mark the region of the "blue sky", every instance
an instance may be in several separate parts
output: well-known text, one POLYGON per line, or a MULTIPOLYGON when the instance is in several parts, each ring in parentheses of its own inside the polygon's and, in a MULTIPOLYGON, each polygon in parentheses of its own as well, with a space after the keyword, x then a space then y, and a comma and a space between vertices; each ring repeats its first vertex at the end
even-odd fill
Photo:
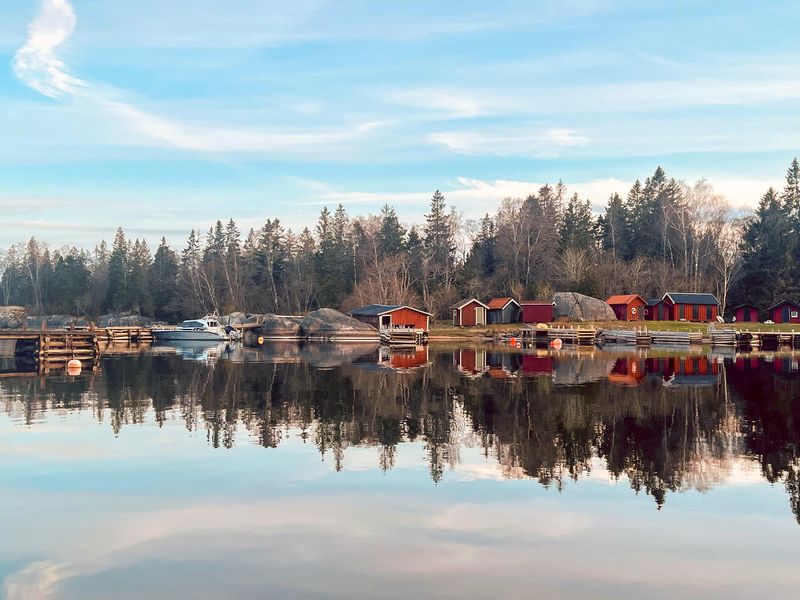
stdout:
POLYGON ((4 0, 0 13, 0 211, 0 248, 34 235, 53 244, 92 245, 122 224, 130 234, 154 240, 162 233, 179 246, 191 228, 206 228, 214 219, 233 217, 246 229, 274 216, 294 228, 313 224, 322 205, 342 202, 352 215, 375 211, 386 201, 395 205, 406 222, 420 220, 433 190, 439 187, 469 219, 494 210, 504 196, 519 196, 560 178, 599 208, 613 190, 624 194, 635 177, 644 178, 661 163, 672 176, 691 181, 704 176, 736 206, 752 206, 769 185, 779 186, 800 139, 800 83, 795 8, 790 2, 510 2, 374 2, 299 0, 293 2, 185 0, 4 0))

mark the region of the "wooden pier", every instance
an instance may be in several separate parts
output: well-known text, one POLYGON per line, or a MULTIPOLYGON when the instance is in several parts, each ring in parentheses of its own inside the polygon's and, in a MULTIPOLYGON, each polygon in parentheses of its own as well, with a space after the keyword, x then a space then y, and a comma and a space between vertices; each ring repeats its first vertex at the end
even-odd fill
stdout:
POLYGON ((398 327, 396 328, 385 328, 380 330, 380 337, 382 342, 391 346, 420 346, 427 343, 427 332, 421 329, 404 328, 398 327))
POLYGON ((85 328, 26 330, 0 330, 0 339, 12 351, 14 356, 28 357, 38 362, 52 364, 65 363, 73 359, 84 361, 91 361, 100 357, 101 346, 106 348, 113 345, 132 344, 143 346, 149 345, 153 340, 152 332, 149 328, 139 327, 109 327, 107 328, 85 328))

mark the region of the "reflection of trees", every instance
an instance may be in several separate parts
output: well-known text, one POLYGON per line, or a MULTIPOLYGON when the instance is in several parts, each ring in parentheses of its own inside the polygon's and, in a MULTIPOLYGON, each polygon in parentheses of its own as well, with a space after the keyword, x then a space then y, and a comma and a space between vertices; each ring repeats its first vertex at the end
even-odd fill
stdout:
POLYGON ((508 376, 461 377, 453 366, 452 352, 431 353, 432 366, 404 372, 375 367, 374 349, 336 351, 313 349, 285 350, 259 362, 221 360, 211 363, 187 361, 171 354, 146 354, 103 359, 100 372, 76 378, 39 378, 4 380, 1 385, 7 413, 32 424, 47 412, 92 411, 98 420, 107 420, 115 433, 152 418, 160 425, 179 418, 191 432, 203 428, 212 447, 230 447, 244 434, 255 443, 271 449, 281 444, 290 429, 341 469, 350 446, 375 446, 378 450, 377 463, 384 471, 393 468, 399 444, 414 440, 423 443, 432 479, 439 482, 448 468, 458 464, 461 446, 481 446, 508 477, 531 477, 560 489, 568 479, 577 479, 591 469, 593 459, 602 457, 613 477, 625 476, 633 489, 652 495, 660 507, 670 491, 692 488, 704 491, 727 477, 737 456, 748 453, 758 458, 765 479, 785 484, 793 511, 800 521, 800 378, 782 374, 775 365, 730 363, 713 385, 665 387, 660 375, 646 375, 637 386, 612 384, 601 375, 611 371, 616 359, 605 355, 554 358, 553 377, 519 377, 519 364, 500 355, 486 362, 491 365, 499 360, 508 376))

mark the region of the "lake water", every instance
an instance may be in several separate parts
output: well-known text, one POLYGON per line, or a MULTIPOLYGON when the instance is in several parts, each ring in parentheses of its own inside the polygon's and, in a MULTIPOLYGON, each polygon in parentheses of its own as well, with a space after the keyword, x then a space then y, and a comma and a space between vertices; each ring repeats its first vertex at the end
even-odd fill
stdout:
POLYGON ((0 361, 0 575, 3 598, 113 599, 142 598, 648 598, 796 598, 800 584, 800 354, 729 357, 715 354, 618 351, 521 352, 490 346, 425 348, 398 354, 369 345, 275 345, 265 349, 165 348, 108 356, 80 375, 8 376, 26 365, 0 361))

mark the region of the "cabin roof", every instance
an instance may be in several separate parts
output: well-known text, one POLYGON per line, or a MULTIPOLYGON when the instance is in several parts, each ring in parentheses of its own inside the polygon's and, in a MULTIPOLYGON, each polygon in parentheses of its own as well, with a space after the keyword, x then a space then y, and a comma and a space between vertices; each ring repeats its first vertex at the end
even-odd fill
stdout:
POLYGON ((539 301, 524 300, 520 302, 521 305, 536 306, 555 306, 555 302, 539 301))
POLYGON ((646 304, 646 300, 637 294, 629 294, 627 295, 614 295, 608 298, 606 302, 610 305, 613 304, 629 304, 637 299, 646 304))
POLYGON ((754 308, 759 309, 756 305, 748 303, 744 303, 736 306, 731 309, 735 311, 741 308, 754 308))
POLYGON ((785 300, 782 300, 776 304, 766 309, 767 311, 771 311, 774 309, 786 304, 796 308, 800 308, 799 304, 793 301, 787 299, 783 299, 785 300))
POLYGON ((663 302, 663 298, 653 298, 651 299, 647 299, 646 302, 647 306, 650 307, 655 306, 662 302, 663 302))
POLYGON ((487 309, 489 308, 487 305, 474 298, 470 298, 461 301, 453 305, 451 308, 456 310, 460 310, 462 309, 471 303, 474 302, 487 309))
POLYGON ((394 305, 372 304, 360 308, 352 309, 349 314, 351 315, 366 316, 378 316, 396 311, 400 309, 408 309, 430 316, 432 314, 417 308, 405 305, 394 305))
POLYGON ((511 297, 504 297, 502 298, 494 298, 489 301, 487 306, 491 310, 500 310, 504 309, 507 305, 513 302, 519 306, 520 306, 518 302, 511 297))
POLYGON ((720 305, 718 300, 712 293, 686 293, 666 292, 662 298, 668 300, 674 304, 703 305, 720 305))

